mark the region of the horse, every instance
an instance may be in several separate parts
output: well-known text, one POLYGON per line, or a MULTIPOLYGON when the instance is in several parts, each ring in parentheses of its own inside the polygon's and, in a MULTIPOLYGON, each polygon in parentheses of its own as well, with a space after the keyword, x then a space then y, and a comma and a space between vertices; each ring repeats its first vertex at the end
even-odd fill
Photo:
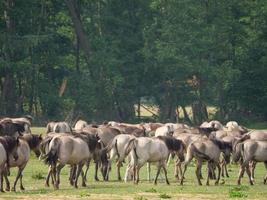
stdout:
POLYGON ((27 133, 31 133, 31 128, 30 130, 31 124, 31 123, 33 119, 30 115, 26 115, 23 117, 16 118, 12 118, 6 117, 4 118, 0 121, 10 120, 12 123, 22 125, 20 126, 24 126, 24 131, 27 133))
POLYGON ((155 137, 160 136, 170 136, 172 135, 174 131, 174 127, 169 125, 164 125, 164 126, 157 128, 155 132, 155 137))
POLYGON ((24 125, 17 123, 12 122, 12 121, 13 120, 5 118, 7 119, 2 119, 0 122, 0 136, 6 136, 4 135, 14 136, 23 135, 21 134, 25 132, 25 128, 24 125))
POLYGON ((51 121, 53 122, 49 122, 47 125, 47 129, 46 133, 52 132, 61 133, 72 133, 72 129, 68 123, 66 122, 59 122, 51 121))
POLYGON ((6 168, 9 169, 11 159, 12 160, 17 160, 18 158, 17 149, 19 145, 19 140, 20 139, 9 136, 2 136, 4 137, 0 137, 0 192, 4 192, 3 187, 3 178, 6 168))
MULTIPOLYGON (((114 138, 116 136, 121 134, 120 130, 117 129, 112 127, 106 126, 101 126, 98 128, 89 127, 87 126, 82 130, 88 134, 91 134, 96 135, 100 138, 101 144, 104 147, 102 148, 109 146, 112 142, 114 138)), ((103 178, 106 182, 108 179, 108 172, 111 166, 107 167, 107 162, 105 154, 107 153, 105 148, 101 151, 97 152, 97 155, 94 156, 95 164, 95 180, 98 181, 99 181, 98 176, 98 171, 99 165, 102 175, 103 178)), ((87 168, 85 173, 85 177, 86 177, 88 172, 90 161, 89 159, 87 163, 87 168)))
MULTIPOLYGON (((242 184, 241 183, 241 177, 243 176, 245 169, 248 175, 250 184, 253 185, 254 180, 250 170, 249 168, 249 164, 251 161, 258 162, 264 162, 264 164, 267 170, 267 141, 260 141, 250 140, 250 139, 245 141, 244 142, 239 144, 239 155, 241 155, 243 159, 243 162, 240 167, 240 170, 237 182, 238 185, 242 184)), ((267 178, 267 174, 264 179, 264 184, 266 184, 267 178)))
MULTIPOLYGON (((60 172, 63 167, 67 164, 73 165, 78 165, 76 174, 75 179, 73 184, 75 188, 78 188, 77 182, 83 166, 87 161, 89 159, 93 157, 93 154, 96 148, 99 148, 98 143, 99 139, 96 137, 90 137, 87 135, 77 134, 73 136, 71 135, 65 135, 53 137, 49 144, 49 149, 45 159, 45 163, 51 165, 51 173, 54 180, 54 188, 57 189, 59 188, 60 180, 60 172)), ((84 176, 82 176, 82 186, 86 186, 84 176)))
MULTIPOLYGON (((227 142, 233 146, 235 143, 239 138, 231 136, 226 136, 222 138, 222 141, 227 142)), ((223 178, 225 174, 226 177, 230 177, 229 176, 227 168, 227 164, 229 164, 224 158, 222 161, 222 167, 221 165, 222 169, 222 176, 223 178)))
MULTIPOLYGON (((214 138, 210 138, 210 139, 197 140, 197 141, 191 143, 187 149, 187 153, 185 161, 184 169, 181 180, 180 184, 183 185, 184 176, 188 165, 194 157, 195 158, 197 162, 196 177, 197 175, 198 185, 202 185, 200 178, 201 168, 203 160, 207 160, 208 162, 208 168, 209 172, 213 171, 212 167, 213 165, 217 166, 219 172, 215 184, 216 185, 219 183, 221 170, 220 163, 220 155, 222 151, 225 159, 228 163, 230 160, 230 155, 232 148, 232 146, 228 143, 214 138)), ((210 173, 207 173, 207 180, 206 185, 210 185, 209 184, 210 173)))
POLYGON ((74 128, 74 130, 81 130, 87 126, 88 126, 88 123, 86 121, 82 120, 78 120, 75 125, 74 128))
MULTIPOLYGON (((184 155, 186 152, 186 146, 182 140, 177 139, 173 137, 167 136, 160 136, 156 137, 158 138, 163 141, 164 141, 169 150, 170 154, 172 154, 172 153, 177 156, 177 158, 175 166, 175 175, 178 180, 179 178, 178 171, 179 169, 181 173, 181 164, 184 160, 184 155)), ((150 180, 150 175, 149 178, 150 180)))
MULTIPOLYGON (((208 139, 208 137, 204 135, 188 133, 183 133, 175 134, 178 132, 174 132, 174 133, 173 137, 177 139, 182 141, 185 145, 187 149, 192 142, 204 139, 204 140, 208 139)), ((179 172, 182 177, 181 164, 182 164, 181 161, 177 163, 176 163, 175 176, 178 180, 179 178, 179 172)), ((202 177, 202 173, 200 176, 202 177)))
MULTIPOLYGON (((18 167, 18 170, 17 175, 12 188, 12 191, 16 191, 16 185, 18 180, 20 179, 20 188, 21 190, 25 190, 22 183, 22 179, 23 175, 22 176, 23 171, 27 164, 29 160, 30 156, 30 152, 31 150, 35 153, 37 157, 40 155, 40 149, 39 149, 42 139, 42 135, 26 134, 21 137, 19 137, 19 144, 20 144, 17 149, 18 158, 16 161, 11 159, 10 160, 10 167, 18 167)), ((5 173, 4 176, 6 183, 6 190, 9 191, 10 189, 10 185, 9 181, 7 177, 7 173, 5 173)))
POLYGON ((168 158, 169 152, 169 151, 166 145, 163 141, 158 138, 138 137, 140 138, 135 138, 130 140, 127 145, 126 150, 126 151, 130 151, 130 161, 127 167, 127 169, 125 175, 125 181, 127 181, 128 175, 131 169, 132 171, 133 169, 133 179, 134 183, 138 184, 139 180, 139 171, 142 166, 147 162, 152 162, 157 163, 157 172, 156 176, 154 180, 154 184, 157 184, 157 179, 159 175, 161 167, 162 168, 163 168, 165 176, 166 183, 169 184, 169 182, 167 176, 166 162, 168 158))
MULTIPOLYGON (((110 144, 106 147, 107 149, 107 153, 108 151, 110 155, 109 162, 109 166, 111 166, 111 163, 116 157, 117 175, 119 181, 121 180, 120 169, 124 160, 129 153, 129 151, 127 152, 125 148, 130 140, 135 138, 135 136, 127 134, 122 134, 115 136, 111 144, 110 144)), ((108 178, 109 172, 106 175, 108 180, 108 178)))

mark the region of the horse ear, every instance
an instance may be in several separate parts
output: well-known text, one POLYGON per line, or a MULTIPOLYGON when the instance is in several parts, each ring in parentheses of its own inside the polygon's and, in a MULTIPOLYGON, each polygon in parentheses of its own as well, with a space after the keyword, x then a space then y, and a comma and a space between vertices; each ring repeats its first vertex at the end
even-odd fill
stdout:
POLYGON ((39 137, 39 141, 40 140, 44 139, 42 138, 42 134, 39 134, 38 139, 39 137))

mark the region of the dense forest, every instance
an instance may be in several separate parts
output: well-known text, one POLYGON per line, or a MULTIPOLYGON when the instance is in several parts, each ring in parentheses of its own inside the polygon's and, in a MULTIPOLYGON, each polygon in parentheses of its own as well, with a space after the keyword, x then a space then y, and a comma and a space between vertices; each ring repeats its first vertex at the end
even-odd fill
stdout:
POLYGON ((248 120, 267 121, 267 2, 263 0, 198 0, 63 0, 2 0, 0 6, 0 116, 33 115, 38 122, 55 119, 73 121, 79 118, 100 122, 104 120, 112 120, 132 122, 142 120, 135 115, 135 109, 146 103, 159 107, 158 117, 154 120, 167 121, 182 120, 196 125, 208 118, 207 107, 212 106, 217 108, 214 118, 224 121, 231 119, 244 121, 248 120), (177 119, 175 113, 178 107, 182 108, 184 119, 177 119), (189 117, 185 107, 192 106, 193 118, 189 117))

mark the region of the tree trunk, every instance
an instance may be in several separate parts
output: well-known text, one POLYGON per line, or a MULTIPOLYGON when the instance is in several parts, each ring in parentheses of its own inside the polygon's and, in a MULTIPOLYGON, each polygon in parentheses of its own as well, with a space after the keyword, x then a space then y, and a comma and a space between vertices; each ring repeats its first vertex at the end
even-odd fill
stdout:
POLYGON ((5 16, 6 26, 6 46, 5 57, 8 63, 5 67, 5 72, 3 86, 1 101, 1 112, 6 115, 14 115, 16 111, 16 104, 15 89, 14 84, 15 86, 11 62, 14 58, 14 56, 12 52, 12 43, 15 41, 12 41, 11 36, 14 35, 15 31, 15 23, 14 21, 9 14, 9 12, 15 5, 14 0, 6 0, 6 8, 4 16, 5 16))
POLYGON ((82 49, 83 49, 87 62, 88 64, 91 56, 91 50, 90 46, 89 41, 86 35, 81 21, 77 10, 77 0, 65 0, 65 2, 69 10, 70 14, 74 27, 75 31, 80 43, 82 49))

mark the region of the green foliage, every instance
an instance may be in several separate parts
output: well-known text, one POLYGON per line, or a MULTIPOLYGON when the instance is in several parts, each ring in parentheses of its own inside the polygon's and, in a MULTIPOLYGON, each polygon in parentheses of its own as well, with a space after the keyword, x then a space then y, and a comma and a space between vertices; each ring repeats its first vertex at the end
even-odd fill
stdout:
MULTIPOLYGON (((168 1, 155 0, 117 1, 77 1, 77 15, 81 20, 90 48, 89 55, 82 47, 82 41, 78 41, 74 25, 64 1, 43 0, 39 1, 22 0, 16 2, 8 7, 8 4, 0 4, 0 72, 1 83, 0 92, 0 115, 10 115, 33 114, 37 118, 50 120, 55 119, 62 120, 67 118, 71 121, 78 117, 94 121, 113 120, 135 121, 134 105, 145 97, 150 103, 159 107, 160 121, 174 120, 176 106, 209 105, 216 106, 219 110, 214 117, 223 120, 234 119, 260 121, 267 119, 267 88, 266 51, 267 47, 266 30, 267 5, 265 1, 197 1, 190 0, 168 1), (63 80, 68 80, 63 95, 59 95, 63 80)), ((195 112, 194 114, 202 117, 203 113, 195 112)))

